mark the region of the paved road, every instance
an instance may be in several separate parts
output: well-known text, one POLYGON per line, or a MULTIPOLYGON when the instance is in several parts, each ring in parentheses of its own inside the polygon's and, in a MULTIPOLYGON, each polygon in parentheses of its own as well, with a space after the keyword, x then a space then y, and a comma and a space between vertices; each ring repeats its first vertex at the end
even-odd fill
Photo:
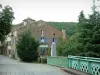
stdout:
POLYGON ((0 55, 0 75, 70 75, 72 74, 68 74, 60 70, 61 69, 53 66, 52 66, 44 64, 39 64, 27 63, 23 63, 16 60, 9 59, 8 57, 0 55))

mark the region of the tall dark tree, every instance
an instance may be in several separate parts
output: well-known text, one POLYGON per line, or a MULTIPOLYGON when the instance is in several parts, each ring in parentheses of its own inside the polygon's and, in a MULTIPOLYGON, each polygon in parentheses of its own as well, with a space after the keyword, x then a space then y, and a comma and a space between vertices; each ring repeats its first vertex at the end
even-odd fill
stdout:
POLYGON ((0 41, 4 41, 4 40, 6 36, 11 30, 12 22, 14 18, 14 14, 12 8, 10 6, 6 6, 3 8, 2 9, 2 5, 0 5, 1 8, 0 9, 1 9, 0 14, 0 41))
POLYGON ((82 10, 80 13, 79 17, 78 21, 79 19, 79 23, 84 23, 85 19, 84 11, 82 10))
POLYGON ((93 46, 93 51, 98 55, 96 56, 100 57, 100 13, 99 12, 95 12, 94 17, 95 15, 95 18, 93 22, 94 26, 93 24, 94 28, 93 26, 93 33, 91 43, 93 46))
MULTIPOLYGON (((84 28, 86 24, 87 25, 86 19, 83 11, 81 11, 79 17, 79 22, 76 28, 76 32, 77 36, 76 43, 74 48, 76 49, 74 50, 78 50, 81 52, 85 51, 83 50, 84 48, 84 43, 86 36, 87 35, 85 35, 87 31, 86 32, 86 28, 84 28), (80 50, 81 50, 82 51, 80 51, 80 50)), ((75 34, 75 36, 76 36, 76 35, 75 34)))
POLYGON ((99 12, 95 12, 97 11, 93 12, 94 13, 90 15, 88 20, 83 22, 79 22, 80 26, 81 29, 80 34, 77 41, 79 41, 77 42, 83 46, 78 45, 76 48, 79 48, 77 49, 81 48, 80 52, 81 50, 80 55, 89 56, 96 57, 100 57, 100 43, 99 45, 100 37, 100 21, 99 23, 100 19, 100 15, 99 12))

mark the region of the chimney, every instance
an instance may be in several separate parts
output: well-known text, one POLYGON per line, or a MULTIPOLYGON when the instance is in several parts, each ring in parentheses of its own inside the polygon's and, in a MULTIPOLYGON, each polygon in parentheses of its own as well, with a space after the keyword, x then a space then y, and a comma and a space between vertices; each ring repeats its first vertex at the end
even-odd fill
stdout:
POLYGON ((24 22, 24 26, 26 26, 27 22, 24 21, 23 24, 24 22))
POLYGON ((65 39, 66 39, 66 29, 64 27, 62 30, 62 38, 65 39))

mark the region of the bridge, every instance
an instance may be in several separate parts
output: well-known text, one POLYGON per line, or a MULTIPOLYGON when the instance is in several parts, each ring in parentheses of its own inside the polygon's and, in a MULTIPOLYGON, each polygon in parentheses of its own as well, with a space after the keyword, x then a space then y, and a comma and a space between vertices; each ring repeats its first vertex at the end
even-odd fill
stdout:
POLYGON ((75 70, 81 72, 81 74, 79 75, 87 75, 87 74, 90 75, 88 74, 96 75, 100 75, 100 58, 85 57, 80 56, 70 56, 66 57, 48 57, 47 60, 47 64, 60 67, 65 68, 65 70, 71 70, 69 71, 73 70, 75 73, 75 70), (86 74, 82 74, 82 73, 86 73, 86 74))

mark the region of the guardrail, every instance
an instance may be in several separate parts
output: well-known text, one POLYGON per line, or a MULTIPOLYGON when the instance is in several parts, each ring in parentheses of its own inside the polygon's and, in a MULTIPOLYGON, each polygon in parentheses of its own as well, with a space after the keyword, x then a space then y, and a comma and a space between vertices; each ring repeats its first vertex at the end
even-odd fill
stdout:
POLYGON ((70 56, 70 55, 67 57, 47 57, 47 64, 57 66, 59 67, 70 68, 84 72, 95 75, 100 75, 100 58, 87 57, 77 56, 70 56))
POLYGON ((95 75, 100 75, 100 58, 84 57, 78 56, 68 56, 68 68, 72 68, 77 70, 89 73, 95 75))
POLYGON ((68 64, 67 57, 47 57, 47 64, 56 66, 61 67, 68 67, 68 64))

